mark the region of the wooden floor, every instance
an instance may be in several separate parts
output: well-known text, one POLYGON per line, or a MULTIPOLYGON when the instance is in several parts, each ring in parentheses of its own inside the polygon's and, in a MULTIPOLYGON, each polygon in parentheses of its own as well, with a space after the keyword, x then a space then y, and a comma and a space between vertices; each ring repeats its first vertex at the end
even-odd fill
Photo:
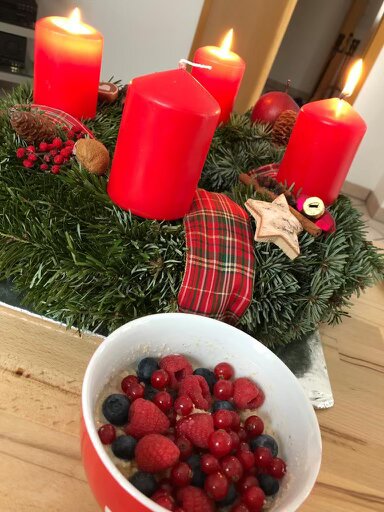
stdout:
MULTIPOLYGON (((82 339, 56 325, 0 306, 0 511, 5 512, 92 512, 98 509, 87 485, 81 463, 79 449, 79 419, 81 382, 87 363, 98 344, 99 339, 86 336, 82 339)), ((304 512, 341 512, 384 511, 384 285, 382 284, 362 295, 352 310, 352 316, 334 329, 325 325, 322 330, 325 352, 336 404, 334 408, 317 413, 321 426, 324 450, 322 467, 318 481, 310 497, 300 510, 304 512)))

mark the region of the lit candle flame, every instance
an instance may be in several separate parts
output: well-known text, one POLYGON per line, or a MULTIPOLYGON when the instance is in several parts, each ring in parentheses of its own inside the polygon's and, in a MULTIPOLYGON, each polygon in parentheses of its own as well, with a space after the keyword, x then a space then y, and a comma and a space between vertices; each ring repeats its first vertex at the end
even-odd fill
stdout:
POLYGON ((91 34, 92 32, 88 26, 82 23, 81 18, 81 14, 80 10, 77 6, 72 12, 68 18, 59 17, 55 17, 53 20, 56 25, 68 32, 74 34, 91 34))
POLYGON ((345 86, 341 94, 341 97, 348 97, 352 95, 355 88, 359 80, 362 73, 363 65, 363 59, 358 59, 351 68, 348 75, 345 86))
POLYGON ((227 54, 229 53, 231 48, 233 36, 233 29, 234 28, 230 29, 224 38, 220 47, 222 53, 227 54))

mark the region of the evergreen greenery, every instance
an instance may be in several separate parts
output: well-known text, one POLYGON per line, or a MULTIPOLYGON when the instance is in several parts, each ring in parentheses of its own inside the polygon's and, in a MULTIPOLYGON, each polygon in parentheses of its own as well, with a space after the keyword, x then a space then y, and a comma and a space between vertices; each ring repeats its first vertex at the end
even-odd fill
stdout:
MULTIPOLYGON (((74 162, 70 169, 56 176, 23 168, 15 154, 16 148, 23 144, 13 132, 7 116, 7 107, 32 100, 29 87, 19 87, 0 102, 0 261, 0 278, 9 278, 23 297, 23 302, 39 313, 78 327, 107 333, 133 318, 152 313, 177 310, 177 296, 182 280, 185 262, 185 236, 182 222, 159 222, 140 219, 113 205, 106 194, 106 180, 89 174, 74 162)), ((301 338, 315 329, 320 321, 337 322, 346 314, 351 296, 384 277, 384 259, 377 249, 365 240, 363 221, 347 198, 340 197, 332 208, 338 228, 334 235, 316 239, 305 233, 300 236, 301 255, 292 262, 273 244, 255 244, 256 274, 252 304, 242 319, 240 327, 270 346, 278 346, 301 338)), ((201 185, 211 190, 227 192, 241 205, 247 197, 261 197, 237 181, 238 174, 256 166, 279 160, 283 154, 270 143, 270 130, 262 125, 252 125, 248 116, 234 115, 228 125, 217 130, 203 173, 201 185)), ((113 106, 100 106, 96 119, 87 124, 112 153, 121 115, 121 107, 118 101, 113 106)))

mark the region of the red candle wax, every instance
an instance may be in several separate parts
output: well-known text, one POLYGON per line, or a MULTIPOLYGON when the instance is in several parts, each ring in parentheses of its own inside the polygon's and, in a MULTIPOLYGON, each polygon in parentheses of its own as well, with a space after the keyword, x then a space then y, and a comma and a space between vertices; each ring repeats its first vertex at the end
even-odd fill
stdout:
POLYGON ((94 118, 96 111, 103 42, 103 36, 92 27, 81 22, 79 18, 79 11, 75 9, 72 17, 68 18, 55 16, 40 19, 36 22, 35 31, 34 91, 34 103, 58 108, 78 118, 94 118))
POLYGON ((155 73, 133 79, 128 89, 108 186, 108 194, 117 205, 142 217, 160 220, 169 220, 183 217, 189 210, 221 110, 215 99, 185 70, 179 69, 155 73))
POLYGON ((366 131, 366 124, 359 114, 344 100, 337 98, 332 98, 306 104, 301 108, 276 178, 282 183, 286 182, 288 186, 295 185, 294 190, 308 196, 319 196, 327 206, 332 204, 338 196, 360 143, 366 131))
POLYGON ((228 35, 232 36, 230 30, 221 47, 209 46, 199 48, 195 53, 193 61, 198 64, 209 65, 212 69, 193 67, 191 73, 212 95, 219 103, 221 110, 219 122, 227 122, 233 109, 234 104, 245 70, 245 62, 239 55, 229 50, 231 39, 228 35))

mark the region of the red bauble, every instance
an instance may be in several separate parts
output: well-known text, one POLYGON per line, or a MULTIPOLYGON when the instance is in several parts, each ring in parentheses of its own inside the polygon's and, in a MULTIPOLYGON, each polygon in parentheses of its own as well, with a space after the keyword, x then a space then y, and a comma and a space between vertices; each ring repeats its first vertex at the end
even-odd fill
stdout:
POLYGON ((254 106, 251 116, 252 122, 261 122, 273 124, 283 111, 290 110, 298 112, 300 109, 296 102, 287 93, 278 91, 272 91, 261 96, 254 106))

